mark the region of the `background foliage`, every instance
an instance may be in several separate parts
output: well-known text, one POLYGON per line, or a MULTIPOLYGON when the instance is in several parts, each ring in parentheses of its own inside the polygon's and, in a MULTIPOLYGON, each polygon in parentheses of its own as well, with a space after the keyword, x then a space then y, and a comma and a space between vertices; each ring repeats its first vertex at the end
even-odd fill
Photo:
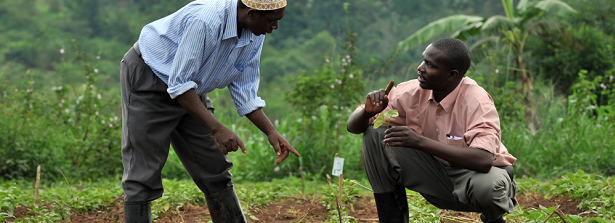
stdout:
MULTIPOLYGON (((360 137, 345 132, 345 121, 367 92, 384 87, 392 78, 398 83, 414 78, 426 42, 404 52, 396 51, 397 43, 432 21, 451 15, 475 15, 485 18, 505 14, 500 1, 436 0, 427 2, 416 0, 357 0, 348 5, 342 0, 319 1, 299 0, 289 5, 279 30, 267 36, 262 56, 260 96, 267 101, 266 112, 279 130, 303 156, 291 157, 279 166, 274 166, 275 156, 263 134, 246 119, 237 117, 227 89, 211 92, 218 119, 240 135, 248 148, 248 154, 230 154, 235 166, 233 171, 236 181, 259 181, 298 175, 300 166, 307 178, 320 179, 330 171, 335 153, 346 158, 344 176, 364 178, 360 137)), ((120 148, 119 60, 136 40, 142 26, 177 10, 190 1, 128 0, 88 1, 84 0, 46 0, 22 1, 0 0, 0 181, 13 180, 32 181, 37 165, 42 165, 44 182, 62 180, 61 169, 70 179, 95 180, 103 178, 120 179, 122 171, 120 148)), ((481 46, 484 59, 474 63, 468 75, 479 82, 494 97, 502 122, 502 141, 517 159, 515 174, 547 178, 579 170, 606 175, 614 174, 615 145, 614 40, 615 31, 614 2, 610 0, 585 1, 566 0, 579 13, 557 16, 546 15, 540 17, 562 25, 567 31, 560 35, 527 37, 523 55, 534 78, 533 97, 539 122, 536 132, 528 131, 520 83, 514 78, 515 64, 511 64, 513 54, 502 42, 481 46)), ((172 151, 164 170, 164 178, 184 179, 189 177, 172 151)), ((478 35, 465 41, 471 46, 485 36, 478 35)), ((443 33, 432 38, 448 37, 453 33, 443 33)))

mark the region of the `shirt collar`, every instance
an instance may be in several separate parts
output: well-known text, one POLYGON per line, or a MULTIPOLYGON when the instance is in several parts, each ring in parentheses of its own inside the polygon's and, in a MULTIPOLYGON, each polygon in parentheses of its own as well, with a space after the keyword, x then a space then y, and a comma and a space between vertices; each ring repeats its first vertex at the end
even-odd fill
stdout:
MULTIPOLYGON (((460 87, 464 82, 466 78, 464 77, 452 92, 450 93, 439 103, 442 108, 449 114, 452 109, 452 108, 455 103, 460 90, 460 87)), ((429 96, 428 101, 432 101, 435 102, 435 99, 433 95, 433 91, 432 90, 429 96)))
MULTIPOLYGON (((230 7, 228 10, 225 28, 224 33, 222 39, 224 40, 239 36, 238 35, 237 30, 237 1, 230 1, 231 3, 230 7)), ((255 35, 249 30, 245 32, 242 32, 243 34, 241 39, 245 41, 241 41, 246 43, 245 39, 249 39, 250 42, 254 41, 255 35)))

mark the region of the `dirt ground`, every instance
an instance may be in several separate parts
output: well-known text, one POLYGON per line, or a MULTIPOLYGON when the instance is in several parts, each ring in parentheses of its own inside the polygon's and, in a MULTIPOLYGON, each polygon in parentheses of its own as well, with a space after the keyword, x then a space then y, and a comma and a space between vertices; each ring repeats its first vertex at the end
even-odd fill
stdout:
MULTIPOLYGON (((295 199, 291 198, 285 200, 269 204, 266 209, 254 209, 245 211, 246 217, 249 222, 259 223, 264 222, 272 223, 293 222, 325 222, 327 210, 320 202, 315 202, 298 198, 295 199)), ((175 211, 169 211, 158 218, 157 222, 166 223, 172 223, 207 222, 211 219, 206 205, 193 205, 189 203, 183 207, 175 211)), ((546 199, 541 196, 537 196, 521 194, 516 197, 521 206, 527 208, 531 207, 538 208, 540 204, 545 207, 549 207, 560 205, 559 210, 566 214, 579 214, 583 211, 576 208, 579 202, 565 197, 546 199)), ((102 223, 123 221, 123 203, 118 201, 115 206, 110 207, 104 211, 97 211, 84 215, 79 214, 70 216, 71 222, 78 223, 102 223)), ((352 216, 360 222, 378 222, 378 218, 375 204, 372 196, 362 196, 353 204, 347 206, 352 216)), ((445 220, 442 222, 453 223, 461 221, 466 222, 480 222, 478 214, 474 213, 465 213, 444 210, 442 215, 454 220, 445 220)), ((19 217, 25 216, 30 208, 26 207, 19 207, 14 210, 14 216, 19 217)))

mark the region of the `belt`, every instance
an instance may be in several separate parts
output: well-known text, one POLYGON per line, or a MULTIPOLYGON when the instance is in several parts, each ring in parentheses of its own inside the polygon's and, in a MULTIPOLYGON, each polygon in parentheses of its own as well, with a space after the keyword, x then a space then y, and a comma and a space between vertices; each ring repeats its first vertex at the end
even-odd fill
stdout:
POLYGON ((140 55, 141 57, 141 54, 138 43, 137 41, 133 46, 133 48, 139 57, 140 55))

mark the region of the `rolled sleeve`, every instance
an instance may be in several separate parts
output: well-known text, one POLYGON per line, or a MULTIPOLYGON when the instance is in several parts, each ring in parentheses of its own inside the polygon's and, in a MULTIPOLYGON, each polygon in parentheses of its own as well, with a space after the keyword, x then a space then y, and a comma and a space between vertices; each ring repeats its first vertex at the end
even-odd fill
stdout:
POLYGON ((203 53, 207 32, 207 28, 206 23, 197 19, 193 19, 182 35, 182 38, 178 44, 178 48, 172 64, 168 82, 168 87, 167 91, 172 98, 175 98, 180 95, 191 89, 197 88, 198 84, 195 80, 203 60, 203 53))
POLYGON ((180 95, 184 94, 186 92, 191 89, 195 89, 197 88, 197 84, 193 81, 188 81, 188 82, 176 85, 167 89, 167 91, 172 99, 174 99, 180 95))
POLYGON ((470 136, 471 132, 467 132, 469 133, 464 134, 465 138, 471 138, 471 142, 467 144, 469 145, 469 147, 482 149, 487 151, 493 154, 495 154, 500 144, 499 140, 497 136, 493 134, 479 134, 472 136, 470 136))
POLYGON ((500 135, 499 118, 497 111, 492 103, 479 103, 475 109, 471 109, 470 118, 469 117, 470 123, 467 130, 464 134, 464 137, 469 147, 478 148, 485 150, 491 153, 496 154, 499 148, 500 142, 500 135))
POLYGON ((240 116, 244 116, 252 112, 253 111, 266 106, 266 102, 259 97, 256 97, 256 98, 243 104, 239 107, 238 106, 237 111, 240 116))

